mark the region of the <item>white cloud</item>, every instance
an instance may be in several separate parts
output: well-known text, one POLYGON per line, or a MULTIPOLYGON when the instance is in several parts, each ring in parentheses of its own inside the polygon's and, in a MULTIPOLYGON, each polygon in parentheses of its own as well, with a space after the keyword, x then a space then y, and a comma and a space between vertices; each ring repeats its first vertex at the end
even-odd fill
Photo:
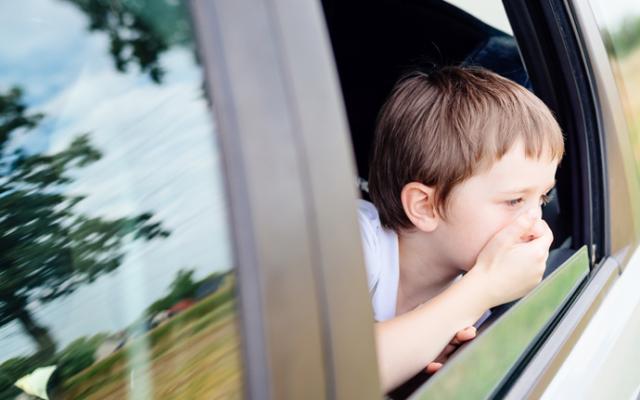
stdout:
POLYGON ((20 0, 22 1, 4 2, 0 3, 0 23, 5 38, 20 39, 18 44, 15 40, 0 40, 0 52, 8 61, 25 65, 37 62, 34 56, 56 56, 61 47, 73 46, 79 43, 78 31, 86 29, 86 20, 80 12, 73 5, 61 1, 39 0, 20 0))
POLYGON ((72 5, 61 1, 32 0, 0 2, 0 30, 2 37, 0 44, 0 88, 19 85, 27 90, 27 97, 35 101, 47 96, 73 79, 78 62, 91 47, 89 37, 95 39, 96 35, 89 35, 86 30, 87 18, 72 5))

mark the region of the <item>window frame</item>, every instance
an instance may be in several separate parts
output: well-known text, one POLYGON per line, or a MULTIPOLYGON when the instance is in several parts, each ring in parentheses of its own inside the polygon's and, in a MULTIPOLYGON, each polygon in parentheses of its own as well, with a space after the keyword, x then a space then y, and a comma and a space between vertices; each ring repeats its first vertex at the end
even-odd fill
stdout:
POLYGON ((355 166, 339 87, 320 4, 314 0, 299 1, 193 0, 191 4, 200 57, 204 65, 206 80, 205 85, 217 117, 237 264, 239 311, 243 348, 246 398, 300 398, 312 393, 318 397, 363 398, 380 397, 380 390, 370 308, 356 215, 355 166))
POLYGON ((607 209, 609 213, 605 232, 608 248, 605 257, 596 270, 582 294, 568 311, 566 316, 512 388, 507 398, 539 397, 547 388, 570 354, 574 345, 585 330, 608 292, 624 269, 637 246, 638 231, 633 222, 638 220, 638 208, 630 199, 638 194, 637 180, 629 166, 630 148, 627 129, 619 97, 603 41, 590 4, 586 2, 573 0, 567 2, 568 12, 572 19, 575 35, 578 39, 584 63, 588 70, 593 98, 598 109, 599 124, 608 168, 606 172, 608 188, 605 199, 607 209))
POLYGON ((549 336, 518 377, 514 378, 505 399, 536 398, 541 396, 567 357, 623 269, 626 261, 633 253, 629 248, 635 248, 636 236, 632 222, 625 213, 633 210, 630 200, 630 192, 637 192, 634 177, 629 177, 629 170, 621 162, 629 148, 620 137, 626 135, 626 127, 620 123, 620 104, 604 47, 589 4, 574 0, 564 2, 550 0, 539 2, 545 16, 548 25, 557 30, 554 42, 560 42, 574 53, 573 60, 567 59, 564 63, 582 64, 583 99, 591 99, 595 113, 590 118, 597 118, 597 134, 591 133, 591 143, 601 151, 595 158, 601 165, 600 173, 594 181, 602 183, 592 188, 592 197, 598 189, 602 194, 595 197, 595 207, 600 206, 603 213, 602 222, 594 224, 594 231, 600 230, 602 251, 596 251, 600 262, 594 265, 589 279, 549 336))
POLYGON ((575 157, 570 161, 577 183, 573 196, 576 205, 573 216, 574 225, 572 235, 577 241, 574 246, 584 243, 588 246, 592 271, 582 284, 574 289, 569 300, 556 310, 556 316, 537 334, 537 338, 523 352, 518 362, 490 396, 516 399, 530 396, 536 398, 542 394, 617 277, 620 269, 618 260, 611 257, 611 214, 609 185, 612 171, 607 170, 608 157, 602 120, 602 105, 597 95, 592 68, 584 52, 582 38, 576 26, 575 18, 569 5, 560 0, 547 0, 536 2, 520 0, 502 0, 520 49, 522 58, 537 94, 558 113, 574 143, 575 157), (576 221, 584 221, 581 227, 576 221))
POLYGON ((527 1, 523 0, 502 0, 520 49, 522 59, 536 93, 557 115, 565 131, 569 145, 574 145, 569 154, 569 166, 572 170, 572 180, 575 184, 572 194, 574 204, 572 237, 574 248, 585 243, 588 247, 592 266, 611 250, 605 234, 609 218, 606 202, 607 182, 604 178, 606 171, 605 156, 601 149, 604 142, 599 127, 598 109, 594 99, 587 67, 584 63, 572 23, 562 0, 527 1))

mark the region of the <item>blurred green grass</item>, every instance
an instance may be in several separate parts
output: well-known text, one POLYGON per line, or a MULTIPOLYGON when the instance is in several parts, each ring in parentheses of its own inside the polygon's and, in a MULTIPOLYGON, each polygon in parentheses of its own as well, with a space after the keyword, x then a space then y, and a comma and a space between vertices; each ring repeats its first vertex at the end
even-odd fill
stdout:
POLYGON ((228 280, 218 291, 157 327, 133 339, 122 348, 63 383, 62 399, 96 399, 142 397, 158 399, 204 399, 241 397, 241 369, 239 357, 239 347, 234 310, 235 306, 232 279, 228 280), (131 388, 132 375, 141 377, 139 387, 131 388))

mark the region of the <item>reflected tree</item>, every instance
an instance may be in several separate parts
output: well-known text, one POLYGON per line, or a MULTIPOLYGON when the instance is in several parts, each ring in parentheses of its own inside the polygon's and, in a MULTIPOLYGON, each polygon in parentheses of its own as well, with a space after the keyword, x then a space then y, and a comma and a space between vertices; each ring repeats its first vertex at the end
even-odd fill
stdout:
POLYGON ((100 152, 92 147, 87 134, 78 137, 65 149, 53 154, 28 154, 20 149, 8 150, 12 131, 33 129, 44 116, 40 114, 30 114, 22 99, 22 90, 15 88, 0 94, 0 230, 0 326, 16 320, 37 345, 39 354, 50 357, 55 353, 56 345, 48 329, 37 321, 32 312, 33 306, 49 302, 74 292, 78 288, 119 267, 124 257, 123 245, 129 241, 139 239, 148 240, 169 235, 158 222, 152 222, 152 214, 146 213, 131 217, 113 219, 90 217, 76 211, 76 206, 84 197, 65 194, 63 189, 72 182, 71 171, 83 167, 100 159, 100 152))
POLYGON ((178 271, 174 279, 169 288, 169 293, 164 297, 157 300, 148 307, 146 311, 146 317, 152 316, 161 311, 168 309, 180 300, 194 298, 200 283, 193 278, 195 270, 183 269, 178 271))
POLYGON ((640 47, 640 16, 636 15, 631 15, 624 18, 621 23, 613 33, 612 31, 612 40, 615 45, 616 56, 623 57, 629 54, 639 47, 640 47))
POLYGON ((189 42, 191 35, 189 23, 186 19, 186 8, 182 1, 168 0, 63 0, 76 5, 89 19, 89 30, 103 32, 108 35, 110 43, 110 51, 117 69, 121 72, 125 72, 131 64, 137 64, 143 72, 147 73, 154 82, 161 83, 165 71, 160 64, 160 56, 173 45, 178 44, 184 45, 189 42))

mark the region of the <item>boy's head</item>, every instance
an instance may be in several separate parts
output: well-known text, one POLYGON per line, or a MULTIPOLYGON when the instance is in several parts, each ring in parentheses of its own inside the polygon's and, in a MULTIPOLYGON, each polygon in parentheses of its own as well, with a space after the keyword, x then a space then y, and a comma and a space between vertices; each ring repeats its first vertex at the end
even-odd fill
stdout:
POLYGON ((414 73, 400 80, 382 109, 377 124, 369 178, 370 195, 379 212, 382 224, 398 232, 415 231, 436 232, 443 246, 461 246, 460 240, 471 246, 469 254, 461 256, 457 263, 469 267, 486 241, 517 214, 526 208, 538 207, 546 192, 552 188, 556 167, 564 152, 562 133, 550 110, 533 94, 522 86, 482 68, 446 67, 428 74, 414 73))

